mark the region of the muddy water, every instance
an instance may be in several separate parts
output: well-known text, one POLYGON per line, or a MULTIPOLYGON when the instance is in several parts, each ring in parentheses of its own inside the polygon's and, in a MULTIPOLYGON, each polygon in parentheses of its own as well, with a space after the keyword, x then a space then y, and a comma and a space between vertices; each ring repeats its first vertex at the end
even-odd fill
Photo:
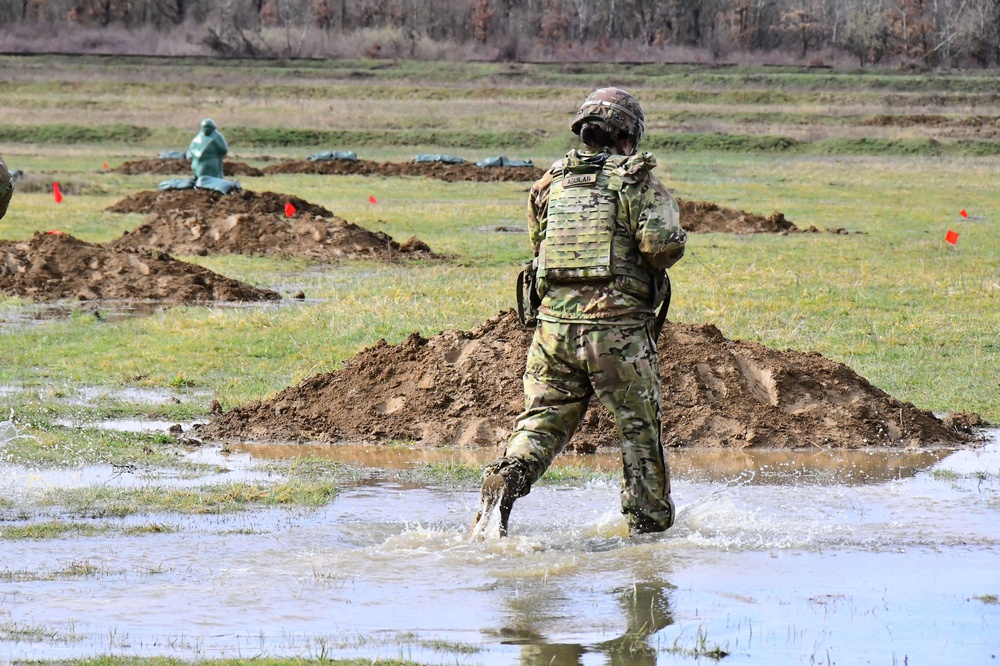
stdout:
MULTIPOLYGON (((482 462, 482 455, 357 447, 313 450, 385 470, 345 489, 324 509, 259 510, 221 516, 148 515, 122 520, 88 518, 38 503, 46 488, 91 484, 176 485, 183 482, 166 474, 119 474, 120 470, 37 471, 9 465, 0 470, 0 530, 33 521, 70 520, 112 526, 112 532, 45 540, 0 540, 0 659, 85 657, 98 654, 163 655, 181 658, 273 656, 396 658, 447 664, 660 664, 705 661, 713 648, 731 653, 722 663, 786 664, 811 663, 992 663, 1000 648, 1000 431, 993 431, 988 445, 967 451, 879 454, 849 452, 671 453, 679 522, 664 535, 627 539, 614 473, 583 483, 540 485, 515 505, 509 539, 468 543, 465 537, 478 494, 469 482, 455 488, 406 482, 397 471, 432 460, 482 462), (135 537, 117 528, 154 523, 170 530, 135 537)), ((224 464, 233 479, 260 478, 260 459, 301 454, 302 448, 254 447, 223 456, 212 450, 197 451, 198 461, 224 464)), ((606 470, 618 469, 613 456, 566 460, 606 470)), ((218 471, 203 483, 219 483, 218 471)))

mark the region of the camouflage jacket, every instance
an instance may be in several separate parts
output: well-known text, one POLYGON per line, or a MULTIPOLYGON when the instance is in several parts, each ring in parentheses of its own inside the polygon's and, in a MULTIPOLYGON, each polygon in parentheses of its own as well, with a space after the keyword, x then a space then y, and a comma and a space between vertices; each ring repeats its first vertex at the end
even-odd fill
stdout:
MULTIPOLYGON (((622 179, 616 223, 623 226, 634 239, 639 251, 651 270, 653 280, 662 279, 662 271, 674 265, 684 254, 686 234, 679 224, 679 209, 676 201, 652 171, 656 164, 655 158, 648 152, 629 157, 614 173, 622 179)), ((653 315, 655 304, 615 288, 613 282, 595 282, 555 283, 544 288, 539 314, 541 320, 571 322, 590 322, 598 320, 608 323, 627 324, 641 322, 653 315)), ((575 164, 586 162, 594 164, 603 163, 608 155, 572 150, 564 159, 556 162, 531 188, 527 213, 530 238, 536 257, 546 233, 549 191, 554 175, 575 164)))
POLYGON ((0 156, 0 218, 5 216, 13 191, 13 185, 12 178, 4 161, 0 156))

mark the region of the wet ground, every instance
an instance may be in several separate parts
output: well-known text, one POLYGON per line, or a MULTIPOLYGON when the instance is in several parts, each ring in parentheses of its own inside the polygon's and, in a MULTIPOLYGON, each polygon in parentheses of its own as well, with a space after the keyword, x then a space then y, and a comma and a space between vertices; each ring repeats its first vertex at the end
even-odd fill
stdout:
POLYGON ((754 451, 675 451, 670 456, 680 517, 666 534, 628 540, 618 505, 617 461, 613 455, 568 456, 563 462, 607 471, 590 480, 540 485, 515 505, 509 539, 468 542, 465 535, 478 498, 474 482, 420 483, 409 472, 430 462, 482 463, 489 454, 395 448, 263 446, 197 449, 188 458, 211 465, 200 479, 165 471, 94 466, 57 472, 0 464, 0 660, 123 654, 196 658, 274 656, 398 658, 441 664, 607 664, 700 663, 729 652, 723 663, 783 664, 874 663, 992 663, 1000 651, 1000 430, 993 430, 988 444, 954 452, 754 451), (71 487, 187 487, 245 480, 276 481, 266 462, 299 455, 326 455, 369 468, 322 509, 260 509, 222 515, 149 514, 116 519, 49 504, 51 489, 71 487), (1 533, 27 524, 54 521, 84 522, 113 530, 52 539, 8 539, 1 533))

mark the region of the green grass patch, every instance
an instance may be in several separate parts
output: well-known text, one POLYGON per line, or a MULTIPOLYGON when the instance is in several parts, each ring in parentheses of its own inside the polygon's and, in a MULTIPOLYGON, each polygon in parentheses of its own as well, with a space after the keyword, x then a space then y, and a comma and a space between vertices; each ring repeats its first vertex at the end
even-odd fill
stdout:
POLYGON ((281 127, 254 127, 237 126, 226 129, 227 139, 233 142, 257 147, 286 146, 306 147, 321 146, 366 146, 370 145, 397 146, 437 145, 445 147, 481 149, 488 148, 519 148, 529 144, 533 138, 530 133, 513 131, 501 132, 476 132, 393 130, 369 131, 298 129, 281 127))
POLYGON ((0 539, 9 540, 34 539, 54 539, 81 536, 91 536, 107 531, 102 527, 87 523, 56 521, 50 521, 20 525, 8 525, 0 527, 0 539))
POLYGON ((13 125, 7 124, 0 126, 0 142, 8 143, 65 144, 118 142, 127 143, 139 143, 150 137, 150 131, 147 127, 115 123, 107 125, 74 125, 57 123, 42 125, 13 125))
POLYGON ((996 605, 1000 604, 1000 596, 993 594, 976 595, 973 598, 985 604, 990 605, 996 605))
POLYGON ((327 504, 339 491, 338 485, 328 481, 285 480, 276 483, 250 482, 236 482, 193 489, 182 489, 162 487, 134 488, 115 488, 104 486, 57 490, 47 493, 40 503, 44 505, 59 506, 68 514, 92 517, 123 517, 152 512, 168 512, 188 514, 219 514, 256 508, 293 507, 318 507, 327 504))

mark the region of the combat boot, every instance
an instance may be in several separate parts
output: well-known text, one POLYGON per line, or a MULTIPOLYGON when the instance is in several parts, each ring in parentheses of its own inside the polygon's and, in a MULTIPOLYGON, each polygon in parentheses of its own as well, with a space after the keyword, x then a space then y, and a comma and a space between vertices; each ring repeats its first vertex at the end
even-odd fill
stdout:
POLYGON ((480 505, 469 531, 469 538, 484 537, 483 532, 490 522, 494 512, 499 511, 499 536, 504 538, 507 534, 509 519, 513 504, 517 496, 514 488, 516 481, 513 474, 503 475, 496 472, 485 476, 481 490, 480 505))
POLYGON ((665 531, 674 524, 676 513, 675 505, 669 495, 666 498, 669 512, 668 518, 665 524, 661 524, 646 516, 630 516, 629 525, 629 536, 633 537, 649 533, 656 533, 665 531))

